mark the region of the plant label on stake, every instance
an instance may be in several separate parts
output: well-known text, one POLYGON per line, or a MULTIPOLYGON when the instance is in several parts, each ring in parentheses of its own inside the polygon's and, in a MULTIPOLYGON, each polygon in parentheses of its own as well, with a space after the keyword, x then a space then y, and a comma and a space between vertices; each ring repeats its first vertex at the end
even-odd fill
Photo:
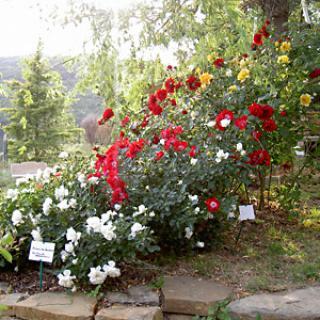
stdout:
POLYGON ((54 254, 55 244, 56 243, 44 242, 36 241, 32 241, 29 256, 29 260, 36 261, 40 261, 40 289, 42 289, 43 285, 43 262, 45 262, 52 263, 54 254))
POLYGON ((243 206, 239 206, 239 210, 240 214, 239 219, 240 221, 251 220, 255 220, 255 215, 253 205, 241 205, 243 206))

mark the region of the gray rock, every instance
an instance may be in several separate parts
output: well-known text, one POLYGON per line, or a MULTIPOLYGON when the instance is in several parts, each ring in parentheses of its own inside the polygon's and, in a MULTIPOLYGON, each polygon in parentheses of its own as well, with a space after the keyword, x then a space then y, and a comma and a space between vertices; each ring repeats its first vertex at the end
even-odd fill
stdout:
POLYGON ((36 294, 21 302, 17 303, 14 307, 14 311, 16 316, 23 319, 34 320, 91 320, 94 315, 94 311, 97 303, 96 299, 82 295, 75 295, 71 294, 48 292, 36 294))
POLYGON ((146 286, 135 286, 128 289, 128 293, 116 292, 107 292, 106 297, 110 303, 131 304, 141 304, 158 306, 159 304, 159 297, 158 293, 154 290, 146 286))
POLYGON ((248 297, 232 302, 228 307, 233 315, 247 320, 256 319, 256 315, 260 314, 263 320, 311 320, 320 319, 320 287, 309 287, 311 288, 301 289, 285 293, 277 294, 259 294, 248 297))
POLYGON ((0 295, 0 305, 3 305, 5 308, 5 310, 1 311, 1 316, 13 316, 15 315, 14 310, 15 305, 19 302, 28 297, 28 294, 22 293, 14 293, 10 294, 0 295))
POLYGON ((9 290, 10 286, 7 282, 0 282, 0 293, 3 294, 8 293, 8 288, 9 290))
POLYGON ((204 316, 208 315, 208 309, 213 306, 218 302, 226 299, 232 295, 232 290, 214 281, 197 278, 181 276, 175 276, 173 277, 165 277, 164 285, 162 289, 162 307, 164 312, 179 314, 199 315, 204 316))
POLYGON ((158 307, 136 307, 132 306, 130 307, 116 307, 101 309, 95 317, 95 320, 163 320, 162 310, 158 307))

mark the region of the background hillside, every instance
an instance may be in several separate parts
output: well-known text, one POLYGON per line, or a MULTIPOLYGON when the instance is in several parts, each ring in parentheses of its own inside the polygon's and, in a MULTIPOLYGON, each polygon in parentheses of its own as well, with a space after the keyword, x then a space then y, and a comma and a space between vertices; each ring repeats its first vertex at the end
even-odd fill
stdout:
MULTIPOLYGON (((80 124, 82 119, 89 114, 95 114, 100 115, 103 108, 103 103, 102 99, 89 92, 85 95, 78 95, 77 100, 73 103, 72 108, 72 112, 74 113, 77 123, 80 124)), ((21 81, 21 63, 24 57, 0 57, 0 74, 2 74, 1 82, 7 80, 16 79, 21 81)), ((52 68, 56 71, 60 73, 64 85, 69 91, 73 90, 77 82, 77 77, 76 73, 69 70, 63 65, 64 59, 63 57, 60 58, 54 58, 50 59, 50 64, 52 68)), ((11 104, 8 99, 0 97, 0 107, 6 107, 11 104)), ((0 114, 0 122, 3 123, 4 119, 4 114, 0 114)))

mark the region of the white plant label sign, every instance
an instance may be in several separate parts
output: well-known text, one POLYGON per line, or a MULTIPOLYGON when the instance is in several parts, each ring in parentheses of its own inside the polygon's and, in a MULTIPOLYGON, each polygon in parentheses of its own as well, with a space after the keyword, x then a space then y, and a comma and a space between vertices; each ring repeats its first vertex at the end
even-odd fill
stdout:
POLYGON ((240 221, 251 220, 255 220, 255 215, 253 205, 241 205, 243 206, 239 206, 239 210, 240 214, 239 219, 240 221))
POLYGON ((55 243, 45 242, 36 241, 32 241, 29 256, 29 260, 36 261, 41 261, 45 262, 52 263, 54 254, 55 247, 55 243))

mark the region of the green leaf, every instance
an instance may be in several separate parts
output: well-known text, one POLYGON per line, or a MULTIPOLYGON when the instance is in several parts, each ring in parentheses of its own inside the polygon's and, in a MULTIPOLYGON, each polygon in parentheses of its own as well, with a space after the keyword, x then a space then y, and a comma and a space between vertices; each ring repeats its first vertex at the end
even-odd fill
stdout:
POLYGON ((0 242, 2 246, 12 245, 11 244, 13 243, 14 239, 11 233, 7 233, 1 240, 0 242))
POLYGON ((10 263, 12 263, 12 258, 13 260, 12 256, 9 251, 5 249, 0 247, 0 255, 2 255, 4 259, 8 261, 10 263))

